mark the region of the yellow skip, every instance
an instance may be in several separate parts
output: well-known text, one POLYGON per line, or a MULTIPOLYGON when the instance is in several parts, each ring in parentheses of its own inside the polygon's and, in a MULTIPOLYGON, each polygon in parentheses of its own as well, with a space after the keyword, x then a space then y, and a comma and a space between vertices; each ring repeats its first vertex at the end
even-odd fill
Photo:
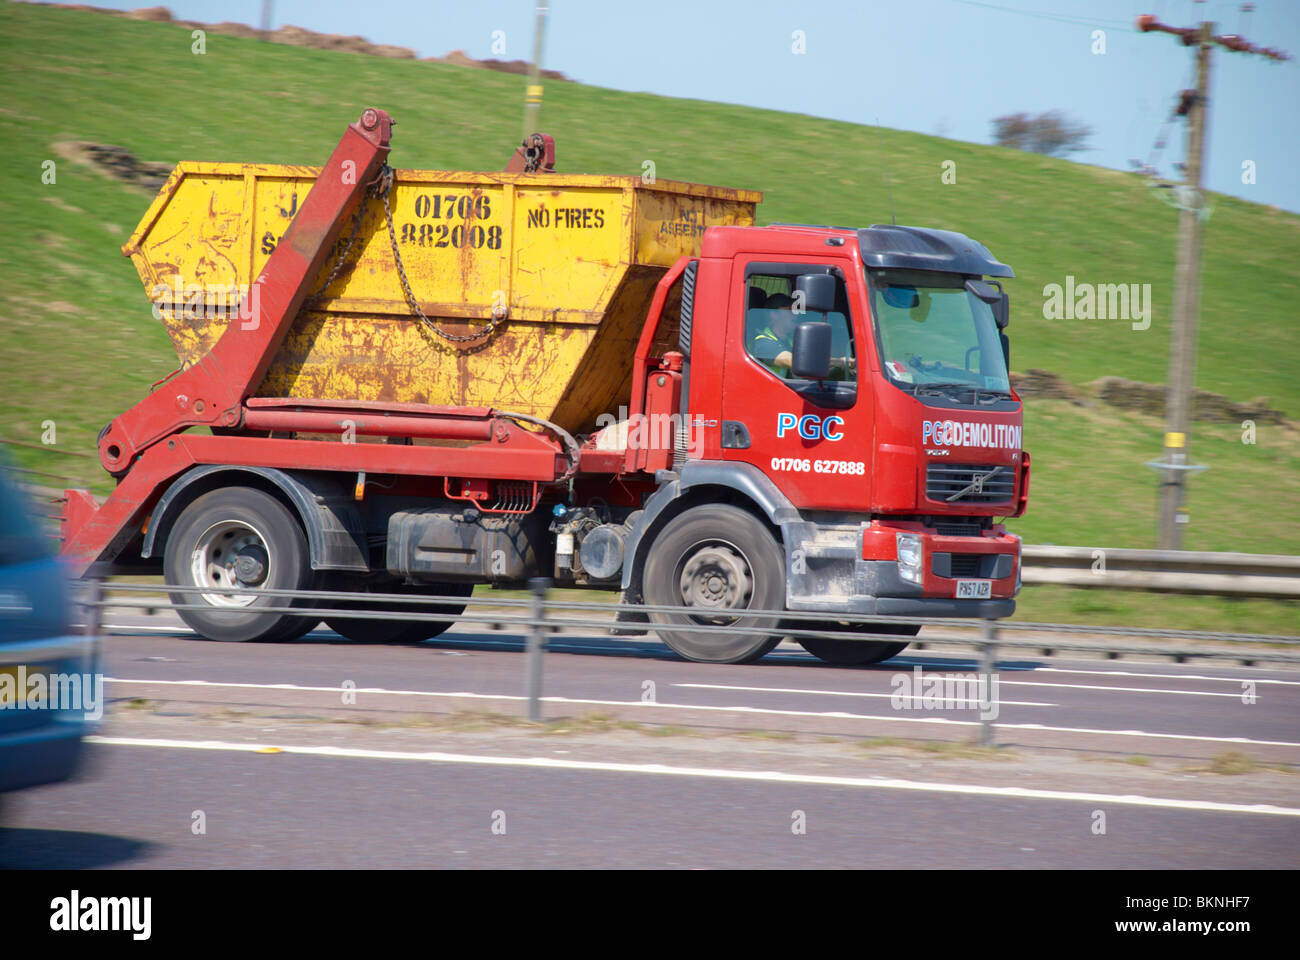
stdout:
MULTIPOLYGON (((403 295, 381 200, 368 197, 350 261, 325 291, 319 289, 336 262, 332 256, 307 289, 323 295, 300 313, 258 391, 258 396, 488 406, 545 417, 573 431, 589 428, 597 416, 625 402, 635 340, 656 281, 681 255, 699 254, 703 229, 711 225, 752 225, 761 193, 672 181, 643 182, 642 177, 398 170, 389 197, 398 246, 414 295, 424 312, 449 334, 466 335, 504 313, 506 318, 486 342, 459 344, 445 340, 416 320, 403 295)), ((258 274, 311 190, 318 167, 185 162, 178 165, 125 246, 184 364, 203 358, 227 326, 231 305, 258 274)))

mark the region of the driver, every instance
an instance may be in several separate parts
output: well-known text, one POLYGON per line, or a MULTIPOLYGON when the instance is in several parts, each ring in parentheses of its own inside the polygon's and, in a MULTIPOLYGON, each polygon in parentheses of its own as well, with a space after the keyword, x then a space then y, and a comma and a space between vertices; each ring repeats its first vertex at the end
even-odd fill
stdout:
MULTIPOLYGON (((754 327, 748 347, 752 356, 783 379, 791 379, 793 336, 796 320, 793 310, 794 302, 792 297, 786 294, 777 293, 768 295, 763 305, 768 323, 754 327)), ((832 357, 828 380, 849 380, 854 372, 853 358, 849 357, 832 357)))
POLYGON ((751 354, 761 363, 783 378, 789 378, 792 362, 792 342, 794 327, 793 300, 788 294, 770 294, 763 305, 768 324, 755 329, 749 346, 751 354))

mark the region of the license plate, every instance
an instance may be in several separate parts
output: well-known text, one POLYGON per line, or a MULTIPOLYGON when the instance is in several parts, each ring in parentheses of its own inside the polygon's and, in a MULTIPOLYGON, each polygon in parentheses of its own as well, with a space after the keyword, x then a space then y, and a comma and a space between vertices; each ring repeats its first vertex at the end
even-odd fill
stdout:
POLYGON ((958 580, 956 586, 956 599, 991 599, 992 580, 958 580))

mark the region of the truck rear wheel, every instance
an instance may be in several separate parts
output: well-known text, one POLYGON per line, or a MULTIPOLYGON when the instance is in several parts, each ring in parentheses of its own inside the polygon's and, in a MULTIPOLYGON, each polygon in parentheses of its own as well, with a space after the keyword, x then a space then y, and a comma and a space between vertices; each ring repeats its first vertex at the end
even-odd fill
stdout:
MULTIPOLYGON (((436 637, 454 624, 450 621, 346 618, 326 618, 325 624, 332 630, 347 639, 356 642, 389 643, 413 643, 436 637)), ((434 583, 414 585, 396 583, 371 585, 366 592, 457 597, 470 597, 475 585, 466 583, 434 583)), ((371 609, 419 614, 446 614, 457 617, 464 612, 466 604, 410 604, 355 601, 337 603, 338 608, 362 610, 371 609)))
POLYGON ((784 554, 770 532, 757 517, 738 507, 723 504, 690 508, 669 522, 652 543, 644 574, 644 592, 648 605, 683 606, 683 613, 650 613, 660 638, 681 657, 697 662, 742 663, 759 659, 780 643, 779 619, 740 615, 744 609, 775 610, 784 609, 784 554), (726 632, 687 632, 670 629, 673 624, 702 624, 730 627, 726 632))
MULTIPOLYGON (((799 638, 798 642, 810 653, 827 663, 840 666, 866 665, 882 662, 900 654, 909 644, 905 642, 855 640, 828 638, 799 638)), ((800 628, 844 632, 903 634, 915 636, 919 631, 919 625, 894 624, 852 624, 829 622, 798 624, 800 628)))
POLYGON ((313 601, 264 595, 265 589, 308 590, 315 583, 305 535, 294 514, 274 497, 253 487, 226 487, 203 494, 186 507, 169 533, 164 554, 165 579, 169 586, 208 588, 245 588, 248 592, 242 595, 173 591, 171 602, 182 605, 204 604, 202 609, 178 610, 183 621, 205 638, 220 641, 270 641, 300 637, 320 621, 308 615, 258 613, 261 607, 308 607, 313 601))

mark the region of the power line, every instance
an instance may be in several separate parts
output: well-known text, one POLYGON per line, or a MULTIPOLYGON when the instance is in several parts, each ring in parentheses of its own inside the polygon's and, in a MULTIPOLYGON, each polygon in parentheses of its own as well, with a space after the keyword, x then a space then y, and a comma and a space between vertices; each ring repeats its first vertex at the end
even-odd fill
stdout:
POLYGON ((1122 28, 1129 26, 1127 21, 1099 18, 1075 17, 1070 15, 1028 10, 975 0, 949 0, 949 2, 1037 19, 1059 22, 1075 26, 1107 26, 1122 28))

